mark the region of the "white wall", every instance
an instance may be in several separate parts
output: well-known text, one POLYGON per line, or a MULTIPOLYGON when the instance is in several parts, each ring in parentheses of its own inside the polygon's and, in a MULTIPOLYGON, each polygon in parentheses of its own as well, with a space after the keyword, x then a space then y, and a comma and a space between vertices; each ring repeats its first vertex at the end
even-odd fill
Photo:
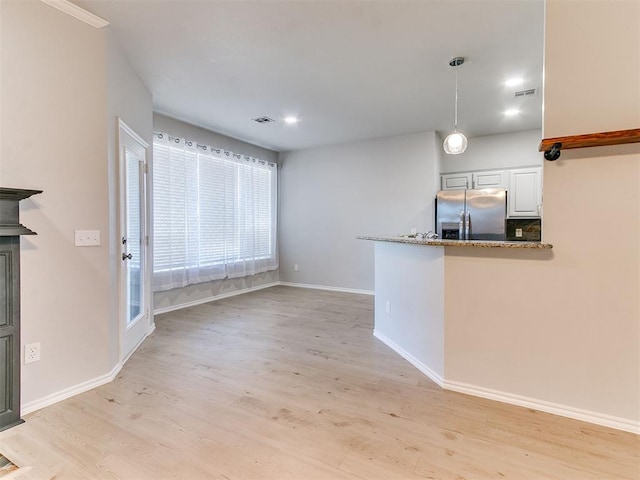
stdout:
POLYGON ((444 352, 444 247, 434 247, 386 242, 375 242, 375 314, 374 335, 396 351, 438 384, 442 384, 445 375, 444 352))
POLYGON ((77 21, 40 1, 0 1, 2 81, 2 141, 0 147, 0 182, 7 187, 43 189, 44 193, 22 203, 21 218, 23 223, 37 232, 39 236, 22 238, 22 343, 41 342, 41 361, 22 367, 22 404, 28 404, 53 393, 107 373, 111 368, 109 350, 109 249, 106 239, 101 247, 74 248, 74 229, 97 229, 106 234, 109 228, 106 109, 106 81, 104 32, 77 21))
MULTIPOLYGON (((221 280, 192 285, 167 291, 155 292, 153 302, 155 310, 166 311, 182 305, 200 302, 218 296, 231 294, 243 290, 255 288, 271 284, 279 280, 278 270, 247 277, 221 280)), ((192 140, 199 143, 223 148, 237 153, 249 155, 271 162, 278 162, 278 156, 276 152, 207 130, 154 112, 153 117, 153 131, 167 133, 171 135, 192 140)))
MULTIPOLYGON (((122 47, 116 39, 112 31, 108 28, 105 32, 107 88, 107 115, 106 119, 107 137, 108 185, 109 213, 109 230, 105 236, 108 240, 110 261, 109 268, 110 285, 109 296, 109 326, 110 364, 115 365, 120 359, 120 306, 119 299, 120 289, 119 277, 122 260, 120 256, 122 252, 121 237, 118 212, 119 188, 118 126, 117 119, 120 118, 150 145, 152 144, 153 122, 152 110, 153 106, 151 94, 125 57, 122 47)), ((147 292, 151 305, 151 295, 147 292)))
POLYGON ((386 138, 282 154, 279 231, 280 257, 280 280, 287 282, 373 291, 373 243, 355 239, 360 235, 377 235, 409 233, 411 228, 417 228, 421 233, 433 228, 433 209, 434 197, 439 185, 438 162, 440 144, 434 132, 386 138), (294 272, 294 264, 298 264, 300 271, 294 272))
POLYGON ((97 30, 39 1, 0 2, 2 45, 2 121, 0 180, 3 186, 44 189, 44 193, 21 204, 22 220, 40 235, 22 239, 22 344, 40 341, 42 348, 42 361, 22 367, 22 405, 28 412, 97 381, 103 381, 119 362, 119 331, 118 290, 119 248, 117 157, 117 116, 121 117, 144 138, 151 143, 152 125, 152 100, 149 92, 126 61, 121 48, 108 29, 97 30), (74 246, 74 229, 97 229, 101 231, 102 246, 81 248, 74 246))
POLYGON ((542 166, 543 156, 537 149, 542 137, 542 131, 539 129, 519 132, 468 138, 469 146, 464 153, 457 155, 451 155, 443 153, 440 168, 440 173, 449 173, 469 171, 514 168, 533 166, 542 166))
MULTIPOLYGON (((550 254, 461 250, 448 252, 445 260, 446 376, 456 382, 531 399, 598 422, 640 432, 640 145, 632 145, 564 151, 559 161, 544 163, 545 200, 544 239, 555 246, 550 254), (456 293, 465 291, 464 302, 456 293)), ((573 2, 550 0, 546 1, 544 131, 546 137, 634 128, 640 126, 640 41, 640 2, 573 2)))

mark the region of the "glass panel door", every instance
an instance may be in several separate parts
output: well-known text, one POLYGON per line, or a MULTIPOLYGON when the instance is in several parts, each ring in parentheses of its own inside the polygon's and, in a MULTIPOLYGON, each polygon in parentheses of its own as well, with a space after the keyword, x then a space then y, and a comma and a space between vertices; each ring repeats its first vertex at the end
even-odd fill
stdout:
POLYGON ((142 303, 144 296, 144 283, 142 275, 145 260, 142 254, 144 238, 142 236, 141 222, 144 217, 143 205, 144 207, 143 195, 144 189, 142 184, 144 163, 144 159, 125 146, 125 206, 125 228, 122 240, 123 246, 123 259, 125 263, 126 301, 126 324, 127 328, 140 319, 143 312, 142 303))
POLYGON ((150 280, 148 254, 148 240, 147 226, 148 222, 147 193, 147 183, 148 179, 146 163, 149 145, 124 123, 120 119, 119 128, 120 216, 120 236, 121 248, 118 254, 121 261, 120 288, 121 336, 121 360, 126 360, 150 332, 152 325, 150 310, 150 280))

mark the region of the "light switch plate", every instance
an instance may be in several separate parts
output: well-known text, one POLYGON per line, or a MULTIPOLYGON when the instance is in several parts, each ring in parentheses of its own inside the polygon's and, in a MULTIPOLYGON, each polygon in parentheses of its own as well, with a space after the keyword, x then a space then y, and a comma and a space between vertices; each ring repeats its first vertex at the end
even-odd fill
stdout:
POLYGON ((75 246, 99 246, 101 243, 101 239, 100 230, 75 230, 75 246))

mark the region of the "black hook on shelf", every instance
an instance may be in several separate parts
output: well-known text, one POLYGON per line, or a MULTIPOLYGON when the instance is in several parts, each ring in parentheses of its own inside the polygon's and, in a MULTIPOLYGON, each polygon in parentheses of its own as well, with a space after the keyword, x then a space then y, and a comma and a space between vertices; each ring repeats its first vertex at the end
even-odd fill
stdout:
POLYGON ((544 152, 544 158, 549 161, 553 161, 557 160, 560 156, 561 153, 562 143, 558 142, 559 143, 554 143, 551 149, 544 152))

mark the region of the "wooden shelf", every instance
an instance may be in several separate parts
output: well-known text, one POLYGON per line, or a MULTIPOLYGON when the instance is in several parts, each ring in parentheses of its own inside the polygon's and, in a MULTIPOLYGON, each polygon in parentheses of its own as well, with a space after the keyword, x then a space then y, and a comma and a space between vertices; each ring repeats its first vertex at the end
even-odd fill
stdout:
POLYGON ((640 142, 640 129, 630 129, 628 130, 623 130, 590 134, 567 136, 563 137, 547 138, 542 140, 539 147, 539 151, 549 152, 557 143, 561 144, 557 150, 591 147, 602 146, 607 146, 640 142))

